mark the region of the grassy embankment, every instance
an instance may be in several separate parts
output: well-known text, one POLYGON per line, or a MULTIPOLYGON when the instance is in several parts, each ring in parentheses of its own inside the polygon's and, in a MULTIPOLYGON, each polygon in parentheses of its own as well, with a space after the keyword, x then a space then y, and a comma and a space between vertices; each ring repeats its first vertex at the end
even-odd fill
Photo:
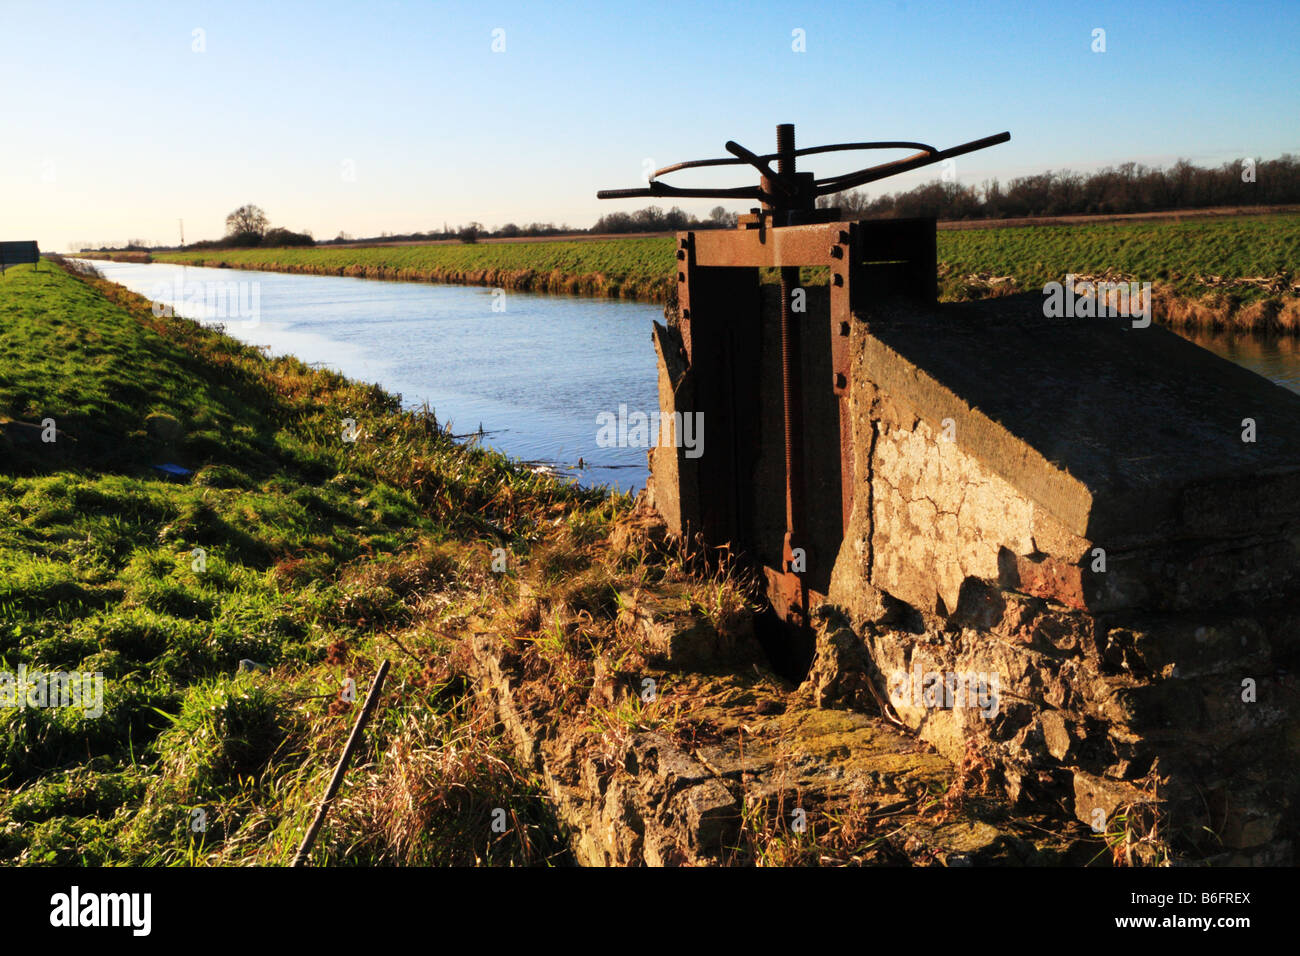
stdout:
POLYGON ((608 240, 330 248, 243 249, 155 254, 153 260, 215 266, 372 278, 474 284, 524 291, 567 293, 663 302, 674 287, 672 268, 672 238, 665 237, 608 240))
MULTIPOLYGON (((381 658, 394 661, 378 710, 312 857, 320 863, 538 863, 564 860, 564 843, 540 793, 480 712, 454 658, 467 628, 505 627, 525 574, 533 591, 558 595, 538 619, 518 626, 520 647, 538 673, 561 669, 560 687, 604 653, 626 655, 611 636, 615 586, 691 577, 681 568, 635 553, 601 558, 606 529, 629 502, 530 473, 497 454, 453 441, 429 415, 405 412, 382 390, 254 350, 187 320, 154 317, 145 300, 103 280, 74 276, 52 265, 13 268, 0 282, 0 673, 78 671, 104 674, 103 714, 95 719, 74 708, 0 707, 0 864, 285 864, 303 833, 381 658), (195 470, 191 477, 169 481, 151 466, 171 461, 195 470), (362 431, 354 443, 342 440, 342 419, 354 418, 362 431), (509 811, 507 833, 490 830, 496 807, 509 811), (58 429, 56 442, 42 442, 40 424, 51 417, 58 429), (493 573, 495 547, 507 548, 508 571, 493 573), (346 680, 355 680, 357 703, 340 699, 346 680)), ((729 600, 714 582, 704 581, 704 600, 729 600)))
MULTIPOLYGON (((1156 320, 1194 328, 1300 332, 1300 214, 1182 221, 1129 222, 939 231, 940 297, 958 299, 1040 290, 1048 281, 1060 281, 1066 273, 1153 283, 1156 320)), ((673 239, 664 237, 582 241, 345 248, 253 249, 155 254, 156 261, 276 271, 477 284, 532 291, 567 292, 665 302, 674 292, 673 239)), ((810 269, 804 281, 826 281, 810 269)))

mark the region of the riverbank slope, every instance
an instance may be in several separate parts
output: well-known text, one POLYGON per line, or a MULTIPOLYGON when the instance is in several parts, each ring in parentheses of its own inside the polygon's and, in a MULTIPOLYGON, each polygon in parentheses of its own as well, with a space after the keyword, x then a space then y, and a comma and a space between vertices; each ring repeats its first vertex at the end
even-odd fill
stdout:
POLYGON ((381 659, 394 663, 368 737, 314 854, 314 863, 540 863, 568 852, 529 774, 473 710, 473 694, 447 665, 458 625, 471 612, 509 603, 524 554, 560 537, 572 563, 627 502, 534 474, 496 454, 455 442, 430 417, 404 412, 382 389, 256 351, 188 320, 154 317, 146 301, 110 283, 48 265, 10 269, 0 282, 0 672, 102 675, 100 706, 52 707, 0 695, 0 860, 13 864, 286 864, 303 832, 381 659), (498 805, 512 808, 505 833, 477 825, 498 805))

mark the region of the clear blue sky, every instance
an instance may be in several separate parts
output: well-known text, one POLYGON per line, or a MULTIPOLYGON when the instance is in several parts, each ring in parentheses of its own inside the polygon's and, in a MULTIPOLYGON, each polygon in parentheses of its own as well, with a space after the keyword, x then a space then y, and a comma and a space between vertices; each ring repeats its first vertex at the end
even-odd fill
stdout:
MULTIPOLYGON (((956 160, 959 179, 976 183, 1054 168, 1088 169, 1129 160, 1161 165, 1183 157, 1202 164, 1300 151, 1300 2, 933 3, 893 0, 877 3, 544 3, 322 2, 3 2, 0 6, 0 197, 0 239, 38 238, 43 248, 62 249, 74 240, 177 239, 176 219, 184 217, 187 240, 220 236, 226 212, 247 201, 263 206, 275 224, 312 231, 319 238, 422 230, 477 218, 490 226, 537 220, 588 226, 602 212, 641 205, 595 201, 596 188, 637 185, 644 164, 720 155, 728 137, 765 152, 778 122, 796 122, 800 146, 855 139, 912 138, 942 147, 1008 129, 1013 142, 956 160), (1093 28, 1106 30, 1106 53, 1091 51, 1093 28), (806 31, 806 53, 791 50, 794 29, 806 31), (505 52, 492 52, 492 31, 505 30, 505 52), (195 30, 203 30, 204 52, 195 52, 195 30)), ((823 175, 867 164, 849 153, 811 167, 823 175)), ((747 174, 669 178, 682 184, 745 183, 747 174)), ((934 170, 885 183, 891 191, 935 176, 934 170)))

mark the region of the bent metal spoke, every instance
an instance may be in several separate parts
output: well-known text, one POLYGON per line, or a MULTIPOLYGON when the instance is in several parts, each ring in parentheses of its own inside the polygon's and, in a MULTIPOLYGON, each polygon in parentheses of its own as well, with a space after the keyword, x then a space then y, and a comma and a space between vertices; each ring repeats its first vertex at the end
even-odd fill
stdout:
POLYGON ((838 192, 947 159, 1009 141, 1010 132, 1003 132, 938 152, 918 153, 910 157, 872 167, 853 173, 817 181, 816 195, 825 195, 838 192))
POLYGON ((677 196, 707 198, 741 198, 764 199, 765 195, 760 187, 741 187, 730 189, 694 189, 674 187, 653 180, 648 187, 639 188, 604 190, 598 191, 597 198, 604 199, 613 199, 660 196, 677 196))
POLYGON ((927 144, 910 141, 882 141, 834 144, 795 150, 792 155, 796 157, 843 151, 887 149, 915 149, 919 151, 911 156, 848 173, 816 180, 811 190, 804 190, 803 197, 794 172, 773 172, 769 163, 782 158, 782 153, 756 154, 733 141, 728 141, 724 146, 734 157, 684 161, 656 170, 648 187, 597 191, 597 199, 665 197, 739 199, 744 198, 757 199, 772 205, 781 206, 791 201, 806 204, 817 197, 839 192, 981 149, 1009 141, 1010 132, 1003 132, 939 151, 927 144), (687 169, 748 164, 763 176, 763 185, 755 187, 718 188, 687 188, 672 186, 658 181, 659 176, 687 169))

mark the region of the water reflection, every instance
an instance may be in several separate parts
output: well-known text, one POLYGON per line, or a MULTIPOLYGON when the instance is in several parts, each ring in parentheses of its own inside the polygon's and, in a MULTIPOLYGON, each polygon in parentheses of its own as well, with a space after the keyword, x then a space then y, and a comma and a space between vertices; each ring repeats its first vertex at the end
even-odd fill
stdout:
POLYGON ((1223 332, 1201 332, 1185 330, 1179 333, 1196 344, 1220 356, 1255 372, 1293 391, 1300 393, 1300 336, 1263 336, 1245 335, 1223 332))

